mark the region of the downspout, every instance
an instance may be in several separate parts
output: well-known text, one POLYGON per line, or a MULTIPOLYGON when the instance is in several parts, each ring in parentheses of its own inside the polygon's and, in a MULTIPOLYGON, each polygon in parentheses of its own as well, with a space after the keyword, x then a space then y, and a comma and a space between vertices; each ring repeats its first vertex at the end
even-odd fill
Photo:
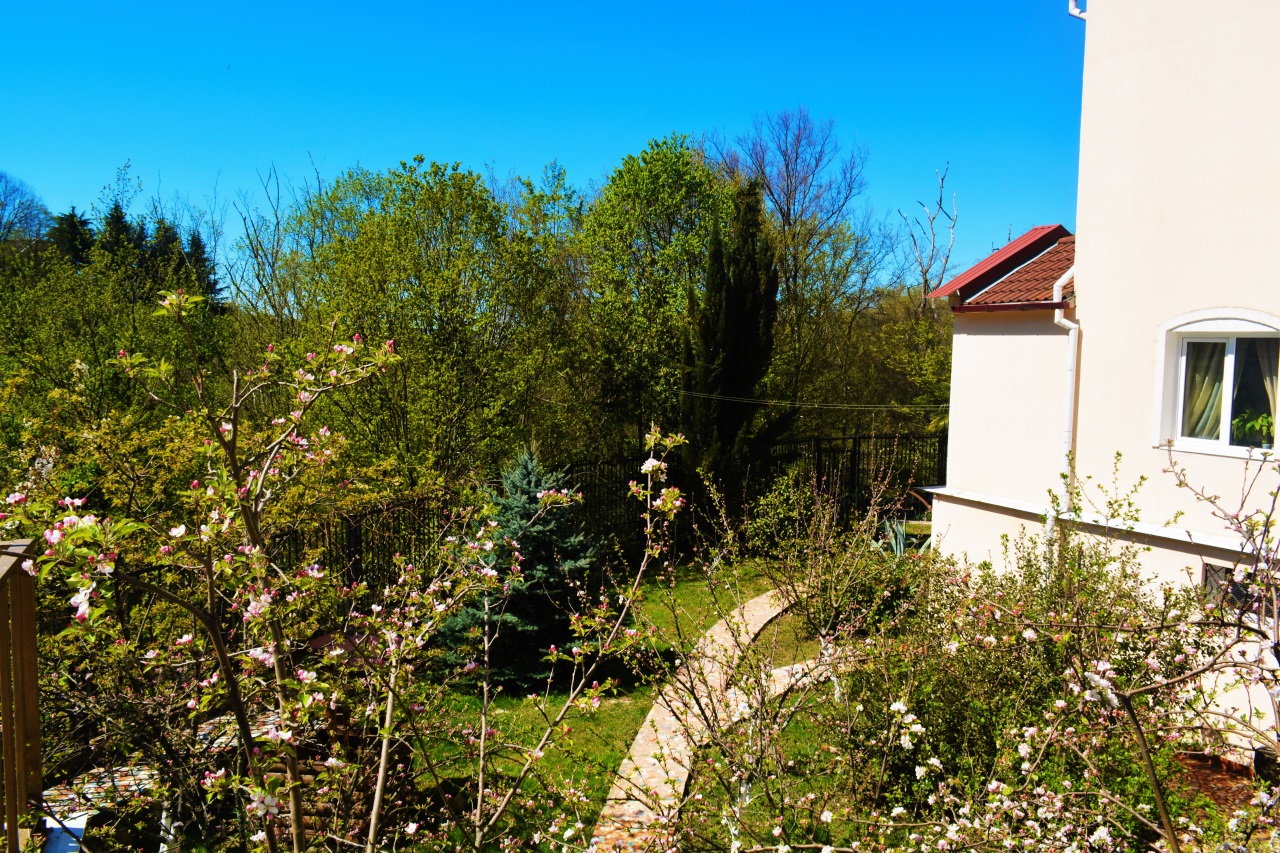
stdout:
MULTIPOLYGON (((1079 357, 1079 324, 1065 318, 1063 307, 1055 308, 1053 323, 1068 332, 1067 360, 1064 395, 1064 422, 1062 442, 1062 453, 1063 477, 1058 515, 1070 511, 1072 487, 1074 483, 1075 418, 1077 402, 1076 379, 1079 357)), ((1064 285, 1074 277, 1074 264, 1053 285, 1052 302, 1062 304, 1064 285)), ((1054 514, 1050 514, 1047 524, 1051 531, 1054 523, 1054 514)))
POLYGON ((1078 0, 1069 0, 1069 14, 1085 22, 1087 13, 1079 8, 1078 0))

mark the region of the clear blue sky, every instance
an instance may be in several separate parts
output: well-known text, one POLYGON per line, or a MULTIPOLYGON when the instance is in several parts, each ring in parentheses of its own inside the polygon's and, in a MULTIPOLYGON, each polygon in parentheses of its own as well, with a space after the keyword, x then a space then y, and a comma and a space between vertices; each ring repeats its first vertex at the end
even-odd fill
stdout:
POLYGON ((935 192, 934 170, 950 164, 949 190, 955 193, 960 214, 956 262, 968 263, 1033 225, 1059 221, 1074 229, 1084 25, 1066 14, 1066 0, 773 2, 620 4, 596 3, 496 3, 14 4, 6 12, 6 120, 0 128, 0 168, 32 184, 53 212, 89 207, 127 159, 148 195, 183 196, 203 208, 215 189, 223 202, 257 189, 257 175, 272 166, 296 182, 310 175, 312 161, 327 178, 355 164, 381 169, 418 154, 500 174, 536 172, 557 158, 578 186, 601 181, 621 157, 672 131, 737 135, 760 113, 803 105, 816 117, 834 119, 840 140, 869 149, 867 201, 884 213, 907 209, 935 192))

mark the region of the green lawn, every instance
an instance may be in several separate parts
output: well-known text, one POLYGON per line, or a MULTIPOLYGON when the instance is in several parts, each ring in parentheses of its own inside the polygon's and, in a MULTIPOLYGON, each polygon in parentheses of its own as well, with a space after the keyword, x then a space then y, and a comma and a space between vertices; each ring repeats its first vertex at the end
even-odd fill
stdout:
MULTIPOLYGON (((621 763, 651 707, 655 689, 642 683, 622 687, 617 694, 603 699, 599 708, 589 712, 571 711, 568 735, 558 734, 539 765, 539 773, 560 783, 568 782, 586 794, 590 803, 582 807, 582 820, 589 825, 595 820, 621 763)), ((769 584, 757 565, 747 564, 733 570, 721 570, 710 584, 705 574, 693 568, 678 569, 672 577, 654 579, 642 587, 635 623, 655 626, 663 637, 678 629, 684 637, 693 641, 738 604, 769 590, 769 584)), ((545 725, 536 703, 525 696, 499 695, 492 704, 491 726, 500 732, 505 740, 532 744, 545 725)), ((757 642, 770 644, 777 667, 816 655, 816 642, 804 638, 799 621, 785 616, 766 628, 757 642)), ((455 692, 452 711, 458 718, 478 719, 479 697, 455 692)), ((564 692, 551 694, 547 707, 553 716, 563 702, 564 692)))
POLYGON ((696 567, 683 567, 676 570, 673 577, 655 578, 642 587, 637 622, 654 626, 662 637, 677 635, 687 638, 697 638, 739 604, 770 590, 770 585, 757 563, 747 562, 735 567, 718 569, 711 577, 696 567))

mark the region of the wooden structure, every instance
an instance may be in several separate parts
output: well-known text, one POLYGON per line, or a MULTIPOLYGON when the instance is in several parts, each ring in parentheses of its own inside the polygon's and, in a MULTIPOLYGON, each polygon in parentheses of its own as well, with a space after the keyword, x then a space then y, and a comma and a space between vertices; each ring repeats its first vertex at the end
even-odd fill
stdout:
POLYGON ((3 749, 4 836, 7 850, 18 851, 30 836, 30 830, 19 826, 29 813, 31 800, 39 801, 42 789, 36 649, 35 579, 22 569, 22 563, 33 555, 31 540, 0 542, 0 617, 4 624, 0 628, 0 721, 3 749))

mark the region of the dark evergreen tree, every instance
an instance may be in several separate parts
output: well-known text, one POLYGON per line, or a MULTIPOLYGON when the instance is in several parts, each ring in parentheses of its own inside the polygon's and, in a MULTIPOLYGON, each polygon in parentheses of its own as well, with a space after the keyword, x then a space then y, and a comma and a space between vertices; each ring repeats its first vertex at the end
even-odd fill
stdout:
POLYGON ((684 392, 682 406, 683 429, 690 442, 686 460, 718 481, 732 501, 741 497, 742 478, 750 458, 754 421, 759 404, 752 402, 771 362, 779 280, 775 253, 767 232, 761 188, 755 180, 736 188, 731 226, 727 237, 716 224, 708 245, 705 285, 701 294, 689 289, 689 310, 693 328, 686 338, 684 392))
POLYGON ((208 255, 204 241, 198 229, 193 228, 189 234, 185 260, 186 266, 194 279, 200 293, 208 300, 211 307, 215 307, 221 300, 220 284, 216 275, 216 269, 212 260, 208 255))
POLYGON ((114 256, 119 256, 127 249, 139 254, 143 251, 146 241, 146 229, 144 224, 132 222, 118 200, 112 206, 104 217, 95 244, 99 248, 114 256))
POLYGON ((172 286, 177 284, 177 275, 185 265, 182 241, 176 228, 164 218, 157 218, 154 222, 151 235, 145 246, 145 265, 149 279, 160 286, 172 286))
MULTIPOLYGON (((571 638, 569 619, 573 603, 593 561, 595 552, 580 526, 574 505, 544 507, 538 494, 568 488, 568 477, 562 472, 546 472, 531 449, 524 450, 504 471, 500 493, 491 498, 497 510, 496 520, 505 544, 498 568, 509 567, 516 552, 520 555, 519 571, 506 575, 512 592, 504 601, 491 599, 489 623, 495 638, 490 648, 490 666, 494 681, 524 690, 545 683, 551 667, 544 659, 551 644, 566 644, 571 638)), ((478 657, 484 623, 484 602, 478 602, 452 618, 441 631, 446 663, 456 666, 478 657)))
POLYGON ((45 239, 60 253, 78 268, 88 263, 90 251, 94 243, 95 235, 89 219, 72 207, 68 212, 54 216, 53 225, 45 232, 45 239))
POLYGON ((111 277, 129 304, 135 305, 153 302, 155 291, 146 265, 147 233, 145 221, 131 221, 120 202, 116 201, 103 218, 98 230, 94 251, 102 253, 102 270, 111 277))

